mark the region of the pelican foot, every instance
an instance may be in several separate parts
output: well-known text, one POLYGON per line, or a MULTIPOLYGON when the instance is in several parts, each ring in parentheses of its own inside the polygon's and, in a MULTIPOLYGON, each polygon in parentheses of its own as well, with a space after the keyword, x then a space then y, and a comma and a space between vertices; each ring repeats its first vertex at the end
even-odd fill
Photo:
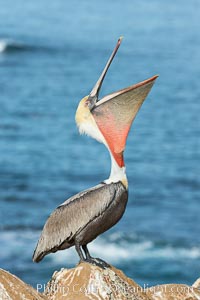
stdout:
POLYGON ((103 260, 99 258, 95 258, 91 257, 89 259, 88 257, 85 261, 99 267, 103 269, 109 268, 111 267, 108 263, 103 260))

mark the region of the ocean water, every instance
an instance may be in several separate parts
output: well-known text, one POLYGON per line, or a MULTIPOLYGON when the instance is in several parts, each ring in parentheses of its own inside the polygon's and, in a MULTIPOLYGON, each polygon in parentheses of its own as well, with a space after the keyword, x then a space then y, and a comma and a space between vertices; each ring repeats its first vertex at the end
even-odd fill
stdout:
POLYGON ((64 267, 73 267, 79 260, 74 248, 48 256, 39 264, 32 263, 32 253, 46 219, 53 209, 73 194, 97 184, 108 177, 110 169, 110 160, 106 148, 86 136, 79 136, 74 119, 75 112, 80 99, 89 93, 103 68, 119 36, 123 34, 124 40, 102 87, 101 96, 147 78, 155 74, 160 74, 157 81, 133 124, 127 143, 125 157, 129 187, 129 202, 123 219, 114 227, 91 243, 89 247, 93 256, 98 256, 121 269, 141 285, 149 285, 173 282, 192 284, 200 275, 200 139, 200 82, 200 31, 199 14, 200 4, 198 0, 166 1, 152 0, 130 1, 71 1, 59 0, 52 2, 48 1, 0 0, 0 182, 0 267, 10 271, 35 287, 48 281, 54 271, 64 267))

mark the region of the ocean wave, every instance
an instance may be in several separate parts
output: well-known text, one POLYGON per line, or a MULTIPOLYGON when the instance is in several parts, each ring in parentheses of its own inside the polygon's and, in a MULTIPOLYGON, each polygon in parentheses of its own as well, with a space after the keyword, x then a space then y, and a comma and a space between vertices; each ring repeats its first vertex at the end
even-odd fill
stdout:
MULTIPOLYGON (((64 54, 69 53, 77 53, 78 56, 80 54, 80 50, 75 48, 76 47, 71 47, 68 45, 50 44, 44 44, 37 41, 31 41, 30 43, 26 41, 25 42, 12 39, 0 38, 0 54, 3 53, 21 52, 30 51, 30 52, 34 51, 47 54, 64 53, 64 54)), ((82 53, 81 51, 81 55, 83 56, 84 52, 82 53)))
POLYGON ((21 51, 28 50, 30 47, 29 46, 19 42, 13 40, 5 39, 0 39, 0 53, 2 53, 12 51, 21 51))
MULTIPOLYGON (((200 247, 195 246, 186 248, 184 247, 172 246, 168 244, 158 246, 157 244, 150 240, 145 240, 133 239, 128 241, 116 239, 112 239, 112 233, 108 238, 100 237, 96 240, 88 245, 90 251, 92 256, 101 258, 111 263, 123 262, 133 260, 138 260, 154 259, 152 260, 161 259, 170 259, 174 260, 191 259, 200 259, 200 247)), ((0 241, 0 245, 5 245, 6 249, 3 256, 10 256, 22 249, 26 249, 25 256, 31 256, 40 233, 39 231, 30 231, 16 231, 15 232, 7 231, 1 232, 0 241)), ((77 263, 78 257, 73 246, 72 248, 52 254, 48 255, 53 264, 61 264, 68 261, 71 265, 77 263)))
POLYGON ((0 39, 0 54, 3 53, 22 52, 29 51, 33 51, 48 52, 54 51, 54 49, 50 47, 48 47, 41 45, 30 44, 12 39, 0 39))
MULTIPOLYGON (((56 44, 51 44, 47 45, 40 43, 37 42, 39 41, 25 42, 19 41, 12 39, 4 39, 0 38, 0 54, 3 53, 21 52, 30 51, 30 52, 34 51, 47 54, 54 54, 59 52, 63 52, 66 53, 66 47, 63 47, 56 44)), ((67 47, 67 51, 72 52, 74 53, 74 49, 69 49, 71 48, 67 47)))
MULTIPOLYGON (((119 245, 114 243, 110 243, 100 238, 88 246, 92 256, 101 258, 112 263, 134 260, 140 260, 153 259, 153 260, 162 258, 163 259, 172 259, 176 260, 185 259, 200 259, 200 247, 183 248, 168 246, 156 247, 152 241, 145 241, 139 242, 132 244, 124 243, 123 245, 119 245)), ((56 263, 61 263, 64 261, 76 262, 77 258, 72 251, 74 249, 70 249, 65 251, 51 255, 51 259, 56 263)))

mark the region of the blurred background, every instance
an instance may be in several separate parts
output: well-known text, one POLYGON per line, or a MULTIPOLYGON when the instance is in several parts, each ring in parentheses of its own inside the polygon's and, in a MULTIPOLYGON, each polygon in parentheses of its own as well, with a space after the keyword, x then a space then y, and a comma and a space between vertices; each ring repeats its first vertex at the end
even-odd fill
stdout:
POLYGON ((97 184, 109 176, 110 168, 110 159, 105 147, 85 136, 79 136, 74 119, 75 112, 80 99, 89 93, 101 72, 120 35, 124 35, 124 40, 104 82, 101 95, 118 90, 156 74, 160 76, 139 113, 129 135, 125 157, 129 182, 129 200, 126 212, 120 223, 90 244, 89 248, 94 256, 98 256, 119 268, 140 284, 150 285, 171 282, 192 284, 200 274, 200 236, 199 232, 200 214, 200 173, 199 169, 200 149, 199 137, 200 133, 200 88, 199 84, 200 72, 200 29, 199 14, 200 4, 199 0, 167 1, 154 0, 100 1, 68 1, 62 0, 52 1, 0 0, 0 262, 0 266, 8 270, 34 286, 47 282, 54 271, 62 267, 73 267, 79 260, 74 248, 48 256, 39 264, 32 263, 32 254, 46 219, 53 209, 73 194, 97 184))

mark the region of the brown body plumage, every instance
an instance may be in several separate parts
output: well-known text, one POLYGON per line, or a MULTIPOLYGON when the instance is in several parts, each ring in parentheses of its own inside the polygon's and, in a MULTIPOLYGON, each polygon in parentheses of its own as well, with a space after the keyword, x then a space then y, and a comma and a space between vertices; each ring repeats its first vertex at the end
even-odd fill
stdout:
POLYGON ((33 258, 35 262, 39 262, 43 257, 45 255, 51 252, 54 252, 68 248, 75 245, 86 245, 93 240, 99 235, 117 223, 124 213, 128 197, 126 189, 121 182, 108 184, 102 183, 88 190, 82 192, 70 198, 58 207, 49 217, 45 225, 34 254, 33 258))

